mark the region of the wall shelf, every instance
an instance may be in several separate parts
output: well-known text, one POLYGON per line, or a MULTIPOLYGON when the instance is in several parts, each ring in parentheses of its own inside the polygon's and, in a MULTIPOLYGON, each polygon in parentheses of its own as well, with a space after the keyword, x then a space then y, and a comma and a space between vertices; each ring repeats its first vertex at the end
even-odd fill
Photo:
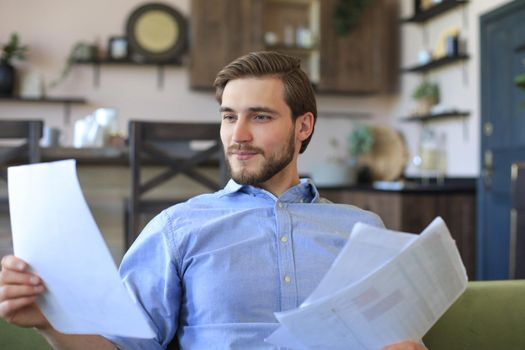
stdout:
POLYGON ((97 59, 93 60, 78 60, 73 63, 77 64, 110 65, 127 65, 150 66, 181 66, 183 62, 177 61, 164 63, 144 61, 145 62, 137 62, 130 60, 123 60, 101 59, 97 59))
POLYGON ((461 61, 467 60, 470 58, 468 54, 460 54, 453 56, 447 56, 439 59, 433 60, 425 64, 421 65, 416 65, 411 67, 405 68, 401 71, 411 73, 424 73, 430 70, 438 68, 444 66, 460 62, 461 61))
POLYGON ((470 115, 470 111, 451 110, 445 112, 433 114, 417 115, 400 118, 401 121, 406 122, 428 122, 435 121, 443 119, 458 118, 464 118, 470 115))
POLYGON ((445 0, 440 3, 433 6, 428 10, 417 13, 412 16, 408 18, 402 19, 402 23, 415 23, 419 24, 424 23, 428 20, 432 18, 436 17, 456 7, 467 4, 469 2, 465 0, 445 0))
POLYGON ((158 62, 152 62, 148 61, 138 62, 130 60, 123 60, 101 59, 96 59, 92 60, 80 60, 74 61, 74 64, 79 65, 93 65, 94 68, 93 73, 93 85, 96 87, 100 86, 100 65, 117 66, 140 66, 144 67, 149 66, 157 66, 157 85, 160 90, 164 87, 164 69, 166 66, 171 67, 178 67, 183 65, 182 61, 164 62, 166 63, 158 62))
POLYGON ((67 126, 70 122, 71 112, 71 105, 76 104, 85 104, 87 103, 86 99, 79 97, 52 97, 32 98, 16 96, 11 97, 0 97, 0 102, 17 103, 34 103, 57 104, 62 104, 64 107, 64 121, 67 126))

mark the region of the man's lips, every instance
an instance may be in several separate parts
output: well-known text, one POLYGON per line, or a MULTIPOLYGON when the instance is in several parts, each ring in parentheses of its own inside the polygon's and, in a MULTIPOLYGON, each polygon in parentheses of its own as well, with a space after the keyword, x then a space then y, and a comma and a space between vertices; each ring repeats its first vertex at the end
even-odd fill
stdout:
POLYGON ((258 154, 259 154, 259 152, 241 151, 232 151, 234 152, 229 152, 229 154, 234 156, 236 159, 241 160, 247 160, 258 154))
POLYGON ((238 160, 248 160, 258 154, 262 154, 262 151, 257 149, 250 148, 250 149, 235 147, 233 147, 228 150, 228 156, 232 156, 238 160))

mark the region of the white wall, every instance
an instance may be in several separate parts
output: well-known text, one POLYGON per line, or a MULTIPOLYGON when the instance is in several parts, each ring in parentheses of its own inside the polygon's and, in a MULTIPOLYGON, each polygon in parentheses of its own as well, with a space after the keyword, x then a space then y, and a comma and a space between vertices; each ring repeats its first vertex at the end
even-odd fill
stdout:
MULTIPOLYGON (((134 0, 92 0, 88 1, 54 0, 0 0, 0 42, 5 43, 11 32, 16 31, 30 48, 28 61, 19 65, 21 70, 40 73, 48 83, 59 75, 64 61, 76 41, 97 41, 105 49, 109 36, 123 35, 126 20, 131 11, 144 1, 134 0)), ((67 80, 57 87, 48 91, 48 96, 83 96, 89 101, 89 105, 72 107, 72 122, 87 115, 97 107, 115 107, 119 113, 121 131, 125 132, 128 119, 158 119, 188 121, 209 121, 218 120, 218 108, 211 92, 196 92, 189 89, 187 65, 179 67, 166 68, 164 90, 157 89, 157 73, 155 67, 105 66, 101 67, 101 79, 99 88, 93 86, 93 69, 89 66, 75 66, 67 80)), ((438 131, 448 133, 449 164, 447 172, 448 176, 474 176, 478 175, 479 121, 479 38, 478 15, 510 0, 472 0, 467 7, 467 27, 460 27, 468 42, 468 50, 472 58, 467 63, 468 84, 463 86, 461 65, 437 71, 436 76, 441 85, 443 98, 447 103, 473 111, 465 124, 452 120, 435 124, 438 131)), ((400 94, 393 96, 359 97, 329 96, 319 96, 320 117, 314 138, 307 152, 301 157, 301 171, 307 172, 327 156, 329 138, 334 137, 345 140, 354 120, 347 118, 322 118, 326 111, 341 111, 352 114, 367 113, 370 117, 369 122, 375 124, 390 124, 403 131, 413 156, 417 150, 419 126, 398 122, 398 118, 405 115, 411 108, 410 93, 419 81, 418 75, 404 74, 400 80, 400 94)), ((0 103, 0 118, 44 118, 47 125, 62 127, 66 135, 66 145, 71 139, 71 125, 64 127, 62 105, 0 103)), ((413 65, 422 40, 421 29, 416 25, 404 25, 400 28, 402 35, 402 66, 413 65)), ((428 25, 430 42, 434 44, 441 29, 455 24, 462 26, 461 10, 442 16, 428 25)), ((190 0, 166 0, 182 12, 189 17, 190 0)), ((401 13, 404 18, 412 13, 412 0, 401 0, 401 13)), ((407 172, 414 175, 415 169, 409 166, 407 172)))

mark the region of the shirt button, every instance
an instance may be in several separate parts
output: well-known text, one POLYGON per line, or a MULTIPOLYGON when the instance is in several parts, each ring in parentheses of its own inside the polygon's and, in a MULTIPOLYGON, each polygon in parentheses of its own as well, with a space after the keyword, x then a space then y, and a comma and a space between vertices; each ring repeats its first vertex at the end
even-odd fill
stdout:
POLYGON ((283 243, 287 243, 288 241, 288 237, 284 236, 283 235, 280 239, 281 242, 283 243))
POLYGON ((285 276, 284 277, 284 281, 285 283, 289 283, 291 282, 291 278, 287 275, 285 276))
POLYGON ((278 202, 277 205, 279 208, 283 208, 283 206, 282 202, 278 202))

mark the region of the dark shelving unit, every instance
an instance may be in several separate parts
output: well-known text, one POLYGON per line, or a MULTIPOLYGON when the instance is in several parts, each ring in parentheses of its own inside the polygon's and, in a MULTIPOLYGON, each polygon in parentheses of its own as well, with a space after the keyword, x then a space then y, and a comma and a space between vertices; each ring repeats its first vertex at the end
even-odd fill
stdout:
POLYGON ((452 110, 444 112, 434 114, 418 115, 410 116, 399 119, 404 122, 426 122, 435 121, 443 119, 456 118, 464 118, 470 115, 469 111, 452 110))
POLYGON ((83 98, 79 97, 52 97, 32 98, 17 96, 10 97, 2 96, 0 98, 0 102, 30 103, 60 104, 64 105, 64 120, 66 125, 70 123, 71 109, 71 105, 76 104, 86 104, 87 100, 83 98))
POLYGON ((445 0, 440 3, 431 7, 430 9, 417 13, 412 16, 408 18, 402 19, 402 23, 415 23, 419 24, 424 23, 428 20, 432 18, 436 17, 454 8, 460 6, 467 4, 469 2, 466 0, 445 0))
POLYGON ((168 62, 162 62, 164 63, 159 62, 141 61, 124 60, 102 59, 96 59, 94 60, 78 60, 73 63, 77 64, 108 65, 126 65, 149 66, 181 66, 182 62, 178 61, 168 62))
POLYGON ((164 69, 166 66, 171 67, 178 67, 183 65, 182 61, 162 62, 141 61, 125 60, 101 59, 96 59, 92 60, 78 60, 74 62, 74 64, 81 65, 91 65, 94 67, 93 74, 93 85, 97 88, 100 84, 100 68, 102 65, 115 66, 157 66, 157 85, 159 89, 162 89, 164 85, 164 69))
POLYGON ((1 96, 0 101, 9 102, 16 102, 39 103, 51 103, 74 104, 84 104, 87 102, 86 99, 79 97, 52 97, 32 98, 15 96, 13 97, 9 97, 1 96))
POLYGON ((401 71, 405 72, 420 73, 424 73, 430 70, 438 68, 444 66, 467 60, 470 58, 468 54, 459 54, 454 56, 447 56, 439 59, 433 60, 425 64, 421 65, 416 65, 411 67, 405 68, 401 71))

